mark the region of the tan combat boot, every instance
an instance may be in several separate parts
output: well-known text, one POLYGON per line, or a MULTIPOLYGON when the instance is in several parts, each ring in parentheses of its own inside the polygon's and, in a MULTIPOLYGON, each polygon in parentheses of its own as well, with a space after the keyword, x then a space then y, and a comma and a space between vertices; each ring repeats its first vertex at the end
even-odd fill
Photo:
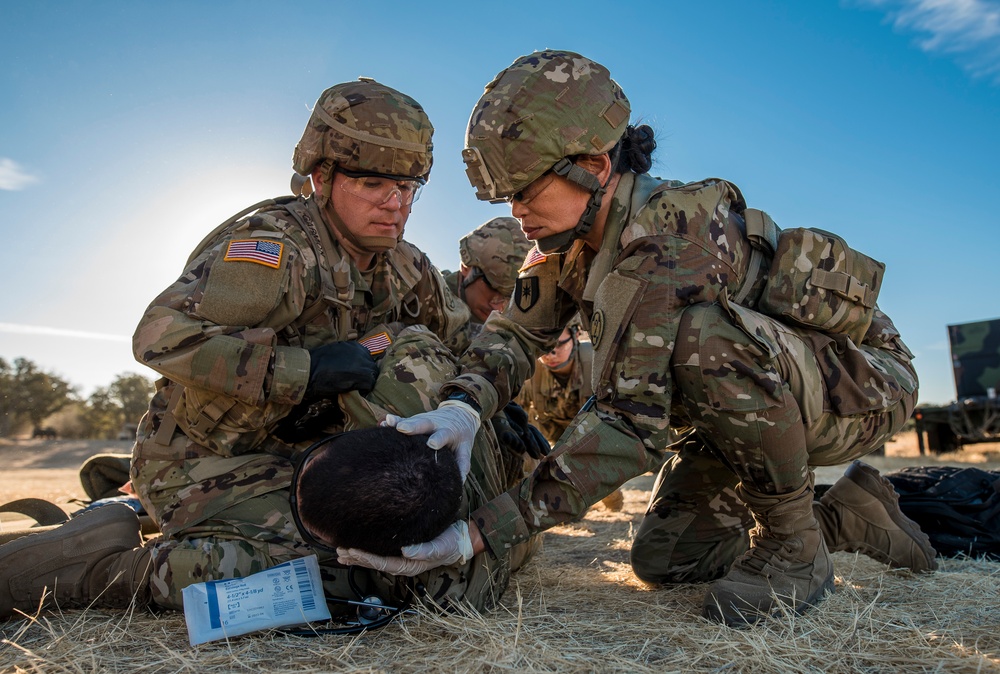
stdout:
POLYGON ((800 614, 819 601, 833 589, 833 569, 831 559, 812 511, 812 487, 811 480, 794 492, 778 496, 755 493, 740 483, 735 489, 756 519, 757 525, 750 533, 751 548, 733 563, 726 576, 711 583, 703 604, 703 616, 734 627, 751 625, 784 606, 800 614))
POLYGON ((918 572, 928 572, 937 569, 936 553, 925 533, 899 509, 897 494, 888 480, 880 475, 876 469, 859 461, 854 461, 839 480, 814 505, 814 513, 831 552, 842 551, 859 552, 896 568, 908 568, 918 572))
POLYGON ((138 605, 147 605, 150 599, 149 577, 151 566, 151 554, 142 544, 139 519, 131 508, 123 504, 109 504, 81 514, 53 530, 20 538, 0 547, 0 620, 13 616, 17 610, 30 614, 39 609, 42 597, 47 595, 42 608, 57 605, 62 608, 77 608, 92 605, 101 607, 126 608, 134 601, 138 605))

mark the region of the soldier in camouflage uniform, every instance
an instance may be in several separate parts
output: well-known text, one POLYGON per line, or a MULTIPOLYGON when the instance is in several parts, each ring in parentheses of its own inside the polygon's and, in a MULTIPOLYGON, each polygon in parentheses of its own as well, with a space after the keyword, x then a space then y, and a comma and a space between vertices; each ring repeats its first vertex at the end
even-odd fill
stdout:
POLYGON ((519 268, 532 246, 520 229, 520 224, 515 218, 499 217, 488 221, 463 237, 459 243, 461 265, 459 271, 443 273, 449 289, 469 307, 472 317, 470 324, 470 338, 476 335, 493 310, 502 311, 513 290, 519 268))
POLYGON ((516 400, 528 413, 529 419, 551 443, 555 443, 570 424, 593 393, 590 376, 593 363, 593 346, 590 340, 579 340, 579 326, 571 325, 566 327, 560 335, 554 348, 539 357, 532 376, 524 385, 516 400))
MULTIPOLYGON (((119 578, 105 597, 129 596, 150 584, 157 605, 179 608, 181 588, 195 581, 243 576, 308 552, 285 513, 292 459, 313 441, 352 422, 343 401, 373 388, 380 369, 373 356, 401 325, 424 325, 452 349, 459 349, 469 312, 451 293, 425 255, 400 238, 411 207, 430 171, 432 125, 416 100, 366 78, 332 87, 321 95, 292 158, 302 195, 310 195, 308 176, 316 194, 270 202, 220 226, 194 251, 181 278, 151 303, 133 336, 136 359, 165 375, 140 425, 130 475, 139 499, 164 536, 155 546, 138 548, 130 525, 112 522, 84 572, 79 559, 63 560, 77 570, 71 578, 57 553, 26 582, 37 591, 60 571, 63 587, 77 588, 63 599, 81 602, 96 596, 110 578, 119 578), (313 420, 312 427, 289 423, 289 413, 313 420)), ((409 383, 425 380, 427 373, 416 373, 409 383)), ((9 596, 0 609, 11 611, 9 596)))
MULTIPOLYGON (((441 606, 459 602, 478 609, 490 608, 505 591, 511 570, 509 555, 495 556, 483 552, 458 558, 410 578, 358 568, 352 570, 337 562, 332 553, 310 547, 295 526, 288 498, 295 459, 253 452, 243 456, 271 466, 268 476, 255 476, 246 471, 212 478, 220 487, 208 492, 213 483, 189 483, 177 496, 212 514, 194 526, 175 530, 142 544, 137 516, 126 505, 112 504, 78 515, 60 529, 19 539, 0 548, 0 618, 12 615, 15 608, 27 612, 37 608, 44 588, 55 591, 53 598, 64 608, 85 606, 97 598, 96 605, 117 608, 150 601, 162 608, 182 609, 182 589, 191 583, 243 576, 304 555, 319 555, 326 596, 359 600, 355 588, 361 588, 364 595, 375 594, 391 604, 414 599, 428 599, 441 606), (264 481, 269 491, 233 504, 221 488, 240 489, 264 481)), ((457 357, 424 326, 409 326, 396 333, 392 326, 380 326, 360 342, 390 344, 378 355, 380 372, 373 390, 366 397, 352 391, 338 396, 344 421, 330 431, 375 427, 389 415, 410 415, 436 406, 441 385, 458 373, 457 357)), ((465 515, 514 485, 502 472, 498 442, 488 422, 477 434, 465 478, 461 512, 465 515)), ((174 462, 176 475, 218 471, 218 463, 207 457, 190 456, 174 462)))
POLYGON ((491 81, 471 116, 463 156, 480 200, 506 201, 539 251, 527 259, 506 312, 493 315, 463 358, 463 374, 445 387, 446 401, 433 412, 396 423, 403 432, 432 434, 429 442, 462 451, 477 422, 511 397, 575 313, 580 311, 595 348, 593 379, 596 403, 583 409, 530 478, 473 513, 469 534, 474 548, 498 552, 540 531, 574 519, 623 482, 659 464, 672 425, 694 428, 661 469, 647 513, 633 542, 632 566, 639 579, 656 583, 711 581, 703 606, 704 616, 738 626, 753 622, 786 606, 800 612, 821 599, 834 586, 830 550, 858 550, 896 566, 933 570, 935 553, 918 527, 901 513, 890 485, 872 469, 857 462, 814 506, 812 466, 841 464, 872 451, 894 434, 911 414, 918 383, 909 353, 887 315, 875 309, 860 337, 799 327, 755 311, 769 274, 747 237, 749 210, 735 185, 717 178, 683 185, 650 177, 653 130, 629 125, 629 101, 603 66, 571 52, 542 51, 521 58, 491 81))

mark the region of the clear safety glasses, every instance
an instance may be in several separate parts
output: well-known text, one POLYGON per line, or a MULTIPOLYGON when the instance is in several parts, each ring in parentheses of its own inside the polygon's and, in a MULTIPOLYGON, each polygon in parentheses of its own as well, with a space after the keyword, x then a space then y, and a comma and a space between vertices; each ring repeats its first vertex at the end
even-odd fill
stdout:
POLYGON ((416 180, 399 180, 381 176, 359 174, 340 170, 344 178, 341 184, 341 189, 351 195, 380 207, 387 203, 395 196, 398 200, 401 207, 409 206, 418 200, 423 187, 422 183, 416 180))
POLYGON ((523 205, 527 205, 555 181, 556 174, 550 171, 548 171, 520 191, 511 196, 504 198, 507 203, 517 202, 523 205))

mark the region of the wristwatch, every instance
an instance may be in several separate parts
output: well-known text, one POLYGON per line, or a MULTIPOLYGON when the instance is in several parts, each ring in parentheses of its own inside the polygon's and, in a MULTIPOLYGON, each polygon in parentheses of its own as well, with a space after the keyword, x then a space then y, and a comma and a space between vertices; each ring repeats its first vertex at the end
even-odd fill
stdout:
POLYGON ((456 400, 465 403, 471 407, 480 415, 482 415, 482 408, 478 401, 470 394, 464 391, 459 390, 448 395, 444 400, 456 400))

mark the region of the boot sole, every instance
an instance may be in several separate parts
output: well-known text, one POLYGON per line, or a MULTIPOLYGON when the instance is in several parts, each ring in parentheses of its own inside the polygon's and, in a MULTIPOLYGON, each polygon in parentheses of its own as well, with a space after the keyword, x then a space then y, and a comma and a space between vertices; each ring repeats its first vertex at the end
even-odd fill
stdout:
POLYGON ((831 573, 828 579, 809 597, 794 608, 777 597, 779 605, 769 612, 765 613, 749 610, 745 613, 733 607, 739 617, 726 616, 717 602, 706 602, 703 606, 703 617, 735 629, 743 629, 751 627, 761 622, 767 617, 779 618, 786 612, 790 610, 797 615, 801 615, 815 606, 835 590, 834 575, 831 573))

